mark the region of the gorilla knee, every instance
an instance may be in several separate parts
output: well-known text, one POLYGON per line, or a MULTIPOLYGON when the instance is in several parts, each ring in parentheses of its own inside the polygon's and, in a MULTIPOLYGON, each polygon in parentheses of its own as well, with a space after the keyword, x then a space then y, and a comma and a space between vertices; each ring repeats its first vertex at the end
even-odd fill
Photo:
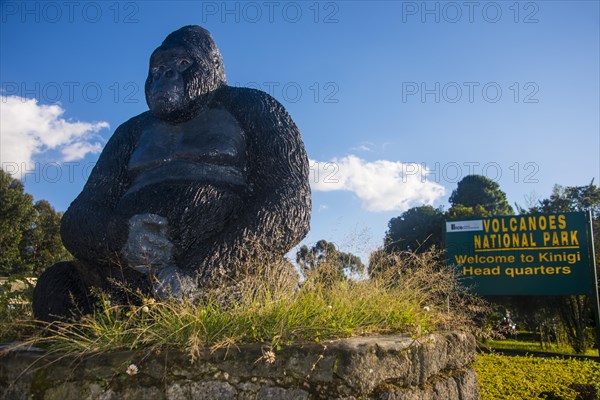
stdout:
POLYGON ((57 320, 64 320, 78 316, 82 314, 88 314, 92 312, 95 299, 90 292, 91 286, 89 284, 90 276, 87 272, 83 273, 81 265, 76 262, 60 262, 47 269, 38 279, 33 295, 33 311, 36 318, 42 321, 51 322, 57 320))

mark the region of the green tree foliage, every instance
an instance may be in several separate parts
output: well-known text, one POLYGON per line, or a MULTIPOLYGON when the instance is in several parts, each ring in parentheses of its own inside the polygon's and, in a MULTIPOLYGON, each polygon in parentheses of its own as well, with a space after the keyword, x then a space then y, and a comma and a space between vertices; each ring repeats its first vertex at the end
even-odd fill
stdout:
POLYGON ((592 179, 589 185, 581 186, 572 186, 564 187, 560 185, 555 185, 549 198, 541 200, 528 211, 532 212, 548 213, 555 212, 586 211, 591 209, 594 219, 600 217, 600 188, 594 184, 592 179))
POLYGON ((492 216, 492 213, 486 210, 482 205, 468 206, 458 204, 451 207, 446 214, 446 218, 453 219, 470 218, 485 217, 492 216))
POLYGON ((384 240, 384 245, 385 251, 389 253, 396 252, 409 252, 422 253, 434 246, 440 248, 443 241, 443 225, 445 216, 441 208, 434 208, 428 204, 423 206, 414 207, 401 214, 399 217, 392 218, 389 222, 387 231, 384 240))
POLYGON ((316 272, 322 272, 329 276, 328 280, 342 280, 353 274, 360 274, 364 272, 365 267, 360 258, 352 254, 339 251, 334 244, 320 239, 316 244, 311 247, 304 245, 297 251, 296 260, 305 277, 316 272))
POLYGON ((513 215, 514 211, 507 201, 505 193, 500 189, 499 184, 484 176, 478 175, 468 175, 458 182, 457 188, 451 194, 449 201, 452 207, 448 211, 449 215, 457 215, 462 218, 466 212, 468 216, 509 215, 513 215), (487 215, 474 215, 472 211, 477 211, 477 206, 481 206, 487 215), (470 215, 466 208, 472 208, 470 215), (459 206, 463 206, 458 209, 455 208, 459 206))
POLYGON ((44 269, 58 261, 70 258, 69 254, 62 244, 60 236, 60 223, 61 213, 56 213, 53 207, 45 200, 41 200, 33 204, 32 196, 24 192, 23 184, 0 169, 0 276, 5 276, 17 274, 39 276, 44 269))
POLYGON ((57 213, 47 200, 40 200, 34 204, 35 216, 34 228, 29 231, 25 237, 27 246, 24 252, 22 252, 24 259, 28 265, 31 265, 34 276, 38 276, 49 266, 59 261, 72 258, 63 245, 60 234, 60 224, 62 213, 57 213))
POLYGON ((33 199, 31 195, 24 193, 24 188, 21 182, 12 178, 2 170, 0 170, 0 275, 5 276, 20 273, 24 273, 31 272, 22 259, 24 233, 29 231, 34 219, 33 199))

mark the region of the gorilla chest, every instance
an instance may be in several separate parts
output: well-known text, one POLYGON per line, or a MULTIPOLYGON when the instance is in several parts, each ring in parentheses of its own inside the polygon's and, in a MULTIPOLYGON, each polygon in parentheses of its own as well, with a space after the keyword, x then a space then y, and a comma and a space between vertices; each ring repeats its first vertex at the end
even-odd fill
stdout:
POLYGON ((233 116, 224 109, 209 109, 189 121, 174 125, 158 120, 143 129, 138 145, 130 158, 129 166, 131 170, 146 169, 153 166, 177 160, 185 160, 196 162, 238 166, 242 167, 245 153, 245 139, 243 131, 233 116))
POLYGON ((138 143, 127 165, 133 182, 130 192, 152 183, 163 181, 214 181, 245 185, 246 159, 245 161, 246 141, 244 132, 234 117, 225 109, 208 109, 189 121, 174 125, 160 120, 155 120, 143 129, 138 143))

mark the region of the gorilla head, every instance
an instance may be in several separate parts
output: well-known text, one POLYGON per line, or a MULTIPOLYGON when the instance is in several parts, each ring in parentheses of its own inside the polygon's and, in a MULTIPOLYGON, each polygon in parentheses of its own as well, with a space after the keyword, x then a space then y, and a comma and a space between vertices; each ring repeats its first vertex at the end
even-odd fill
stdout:
POLYGON ((198 26, 185 26, 169 35, 151 56, 148 76, 145 85, 146 100, 152 114, 157 118, 175 121, 189 118, 195 111, 207 103, 207 95, 226 83, 225 73, 221 55, 209 32, 198 26))

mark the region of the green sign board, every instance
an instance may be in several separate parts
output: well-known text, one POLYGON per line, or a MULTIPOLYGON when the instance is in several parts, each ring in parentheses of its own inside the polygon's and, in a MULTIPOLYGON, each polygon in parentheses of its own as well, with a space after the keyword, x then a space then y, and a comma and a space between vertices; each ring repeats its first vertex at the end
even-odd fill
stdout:
POLYGON ((474 292, 481 295, 557 295, 592 294, 591 250, 592 242, 588 213, 582 212, 490 217, 476 219, 446 220, 446 242, 449 264, 454 265, 461 277, 474 292))

